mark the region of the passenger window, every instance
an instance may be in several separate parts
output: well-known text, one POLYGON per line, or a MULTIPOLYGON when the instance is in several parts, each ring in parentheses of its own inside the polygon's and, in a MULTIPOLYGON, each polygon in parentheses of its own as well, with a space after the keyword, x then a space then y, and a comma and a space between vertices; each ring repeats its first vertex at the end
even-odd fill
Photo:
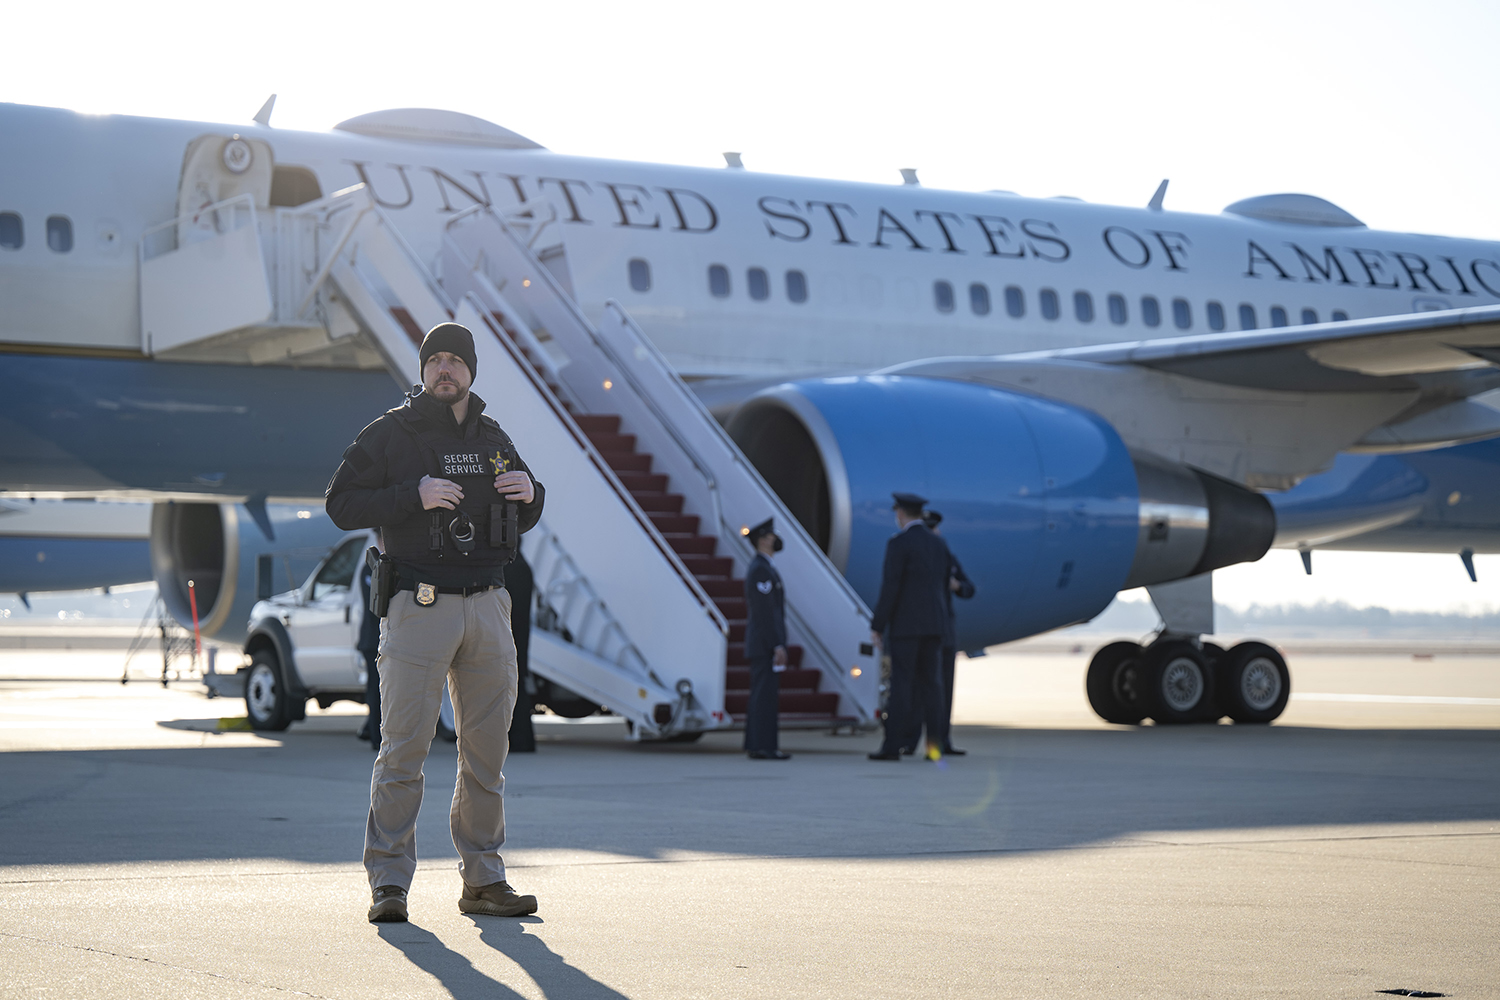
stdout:
POLYGON ((1253 330, 1257 328, 1257 321, 1255 308, 1249 304, 1241 304, 1238 309, 1239 321, 1242 330, 1253 330))
POLYGON ((20 215, 12 212, 0 213, 0 248, 9 249, 18 249, 22 246, 24 241, 23 224, 20 215))
POLYGON ((787 271, 785 277, 787 297, 793 303, 805 303, 808 297, 807 281, 804 272, 795 269, 787 271))
POLYGON ((1125 324, 1128 318, 1126 302, 1123 296, 1118 294, 1111 294, 1108 298, 1108 309, 1111 322, 1117 325, 1125 324))
POLYGON ((1060 312, 1059 300, 1056 292, 1051 289, 1042 289, 1039 294, 1039 303, 1043 317, 1048 320, 1055 320, 1059 318, 1060 312))
POLYGON ((333 593, 351 590, 354 572, 360 555, 366 543, 364 538, 354 538, 346 542, 334 552, 318 573, 313 584, 311 598, 314 601, 333 593))
POLYGON ((981 283, 972 283, 969 287, 969 297, 972 312, 976 315, 985 316, 990 312, 991 306, 990 297, 987 286, 981 283))
POLYGON ((945 313, 952 312, 954 308, 954 292, 951 284, 946 281, 941 280, 934 282, 933 288, 935 305, 938 311, 945 313))
POLYGON ((1315 324, 1319 322, 1317 313, 1314 309, 1304 308, 1301 312, 1301 321, 1303 325, 1315 324))
POLYGON ((1207 320, 1211 329, 1215 331, 1221 331, 1225 329, 1225 317, 1222 305, 1216 301, 1209 301, 1206 306, 1207 320))
POLYGON ((632 258, 628 263, 629 280, 631 288, 638 292, 645 292, 651 289, 651 275, 649 263, 639 258, 632 258))
POLYGON ((1091 294, 1085 291, 1076 291, 1073 298, 1076 319, 1080 322, 1092 322, 1094 315, 1094 309, 1091 294))
POLYGON ((1285 309, 1279 306, 1272 306, 1270 313, 1272 327, 1284 327, 1288 325, 1287 313, 1285 309))
POLYGON ((1177 328, 1185 330, 1191 328, 1192 323, 1191 310, 1189 303, 1185 299, 1177 298, 1172 301, 1174 323, 1177 328))
POLYGON ((1153 328, 1160 325, 1161 317, 1159 302, 1155 296, 1143 296, 1141 300, 1141 311, 1142 321, 1148 326, 1153 328))
POLYGON ((724 298, 729 296, 731 292, 730 278, 728 270, 724 265, 715 264, 708 268, 709 289, 712 296, 718 298, 724 298))
POLYGON ((747 270, 747 286, 751 298, 758 301, 763 301, 769 297, 769 282, 767 273, 763 268, 755 267, 747 270))
POLYGON ((70 252, 73 246, 73 233, 71 221, 65 216, 49 216, 46 222, 47 241, 49 248, 55 252, 62 253, 70 252))
POLYGON ((1006 309, 1009 316, 1016 318, 1024 317, 1025 312, 1025 302, 1022 290, 1016 286, 1008 286, 1005 290, 1006 309))
POLYGON ((1331 315, 1331 320, 1335 322, 1347 321, 1349 317, 1346 311, 1340 310, 1334 310, 1331 315))

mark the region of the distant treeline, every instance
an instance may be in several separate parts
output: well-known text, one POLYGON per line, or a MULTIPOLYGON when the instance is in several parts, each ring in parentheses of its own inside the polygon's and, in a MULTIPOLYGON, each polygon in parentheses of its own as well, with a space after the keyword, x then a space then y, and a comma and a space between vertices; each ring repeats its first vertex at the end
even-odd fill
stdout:
POLYGON ((1429 630, 1451 630, 1456 633, 1500 633, 1500 612, 1490 611, 1474 614, 1459 612, 1399 611, 1376 606, 1357 608, 1343 601, 1320 601, 1315 604, 1262 605, 1254 604, 1242 610, 1216 604, 1217 625, 1220 631, 1242 631, 1271 628, 1314 628, 1398 630, 1414 629, 1429 630))

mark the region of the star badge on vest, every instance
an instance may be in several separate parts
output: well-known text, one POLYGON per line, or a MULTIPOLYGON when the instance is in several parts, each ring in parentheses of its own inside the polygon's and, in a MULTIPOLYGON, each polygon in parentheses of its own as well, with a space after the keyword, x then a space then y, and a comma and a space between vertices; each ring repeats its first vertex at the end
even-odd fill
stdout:
POLYGON ((425 607, 431 606, 435 601, 437 595, 435 585, 428 583, 418 583, 415 590, 415 600, 418 605, 425 607))
POLYGON ((756 586, 758 591, 763 594, 770 594, 773 589, 773 582, 770 580, 765 580, 757 583, 756 586))
POLYGON ((492 466, 497 476, 509 470, 509 463, 508 459, 504 458, 502 452, 497 450, 488 460, 492 466))

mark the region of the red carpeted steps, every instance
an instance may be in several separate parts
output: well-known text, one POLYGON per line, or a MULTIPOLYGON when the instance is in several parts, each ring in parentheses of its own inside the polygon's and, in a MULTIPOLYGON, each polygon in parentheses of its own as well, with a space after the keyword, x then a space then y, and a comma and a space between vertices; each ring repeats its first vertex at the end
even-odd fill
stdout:
MULTIPOLYGON (((698 516, 682 514, 683 496, 669 492, 668 476, 652 472, 652 455, 638 452, 636 435, 621 433, 621 417, 613 415, 577 414, 570 405, 564 404, 577 424, 723 614, 729 627, 726 673, 725 710, 738 723, 744 722, 749 696, 749 669, 744 653, 746 606, 743 579, 733 576, 733 559, 716 555, 718 538, 701 532, 698 516)), ((801 669, 803 648, 795 645, 788 648, 789 668, 780 675, 779 714, 780 724, 837 725, 838 694, 820 691, 821 672, 801 669)), ((522 352, 535 366, 536 360, 523 345, 522 352)), ((556 396, 564 397, 558 386, 548 383, 556 396)), ((498 326, 505 327, 500 315, 495 316, 498 326)))

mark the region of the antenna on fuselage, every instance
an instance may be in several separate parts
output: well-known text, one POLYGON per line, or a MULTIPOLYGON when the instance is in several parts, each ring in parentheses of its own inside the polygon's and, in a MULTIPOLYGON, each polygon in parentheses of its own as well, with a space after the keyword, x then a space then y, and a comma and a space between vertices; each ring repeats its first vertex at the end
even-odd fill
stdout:
POLYGON ((916 168, 898 168, 904 185, 913 186, 920 186, 920 182, 917 177, 917 172, 916 168))
POLYGON ((1153 211, 1162 211, 1165 194, 1169 183, 1169 179, 1163 179, 1149 202, 1147 208, 1153 211))
POLYGON ((261 126, 270 127, 270 118, 276 101, 277 95, 273 93, 262 106, 252 120, 261 126))
POLYGON ((723 152, 726 168, 735 169, 744 169, 744 165, 742 161, 742 154, 739 152, 723 152))

